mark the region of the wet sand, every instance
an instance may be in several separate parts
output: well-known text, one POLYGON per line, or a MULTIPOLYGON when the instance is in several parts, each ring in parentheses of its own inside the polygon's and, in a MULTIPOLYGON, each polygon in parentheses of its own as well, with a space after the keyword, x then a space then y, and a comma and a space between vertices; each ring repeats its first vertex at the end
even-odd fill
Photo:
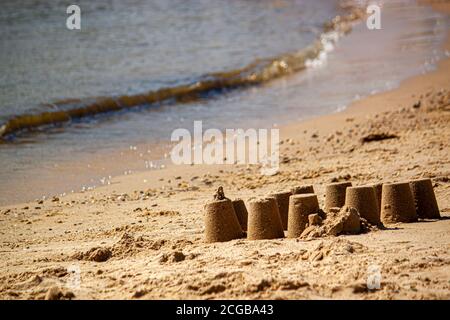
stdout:
MULTIPOLYGON (((57 286, 63 291, 59 298, 92 299, 213 299, 218 298, 267 299, 450 299, 450 58, 440 62, 436 71, 404 81, 398 89, 359 100, 342 112, 283 127, 281 131, 281 169, 276 176, 261 176, 257 167, 235 166, 171 166, 163 170, 145 172, 114 178, 109 186, 42 201, 0 207, 0 299, 43 299, 50 288, 57 286), (431 177, 443 219, 386 225, 387 229, 367 233, 309 240, 285 239, 252 241, 243 239, 220 243, 206 244, 203 240, 203 204, 212 198, 218 186, 223 186, 227 197, 247 199, 279 190, 288 190, 298 185, 313 184, 323 207, 325 183, 350 180, 354 185, 408 180, 420 177, 431 177), (382 287, 378 290, 367 290, 366 281, 373 267, 380 269, 382 287), (395 134, 399 138, 362 143, 362 138, 375 133, 395 134), (67 269, 80 270, 79 285, 73 286, 75 277, 67 269)), ((449 2, 439 1, 436 7, 450 13, 449 2)), ((445 49, 450 51, 450 41, 446 41, 445 49)))

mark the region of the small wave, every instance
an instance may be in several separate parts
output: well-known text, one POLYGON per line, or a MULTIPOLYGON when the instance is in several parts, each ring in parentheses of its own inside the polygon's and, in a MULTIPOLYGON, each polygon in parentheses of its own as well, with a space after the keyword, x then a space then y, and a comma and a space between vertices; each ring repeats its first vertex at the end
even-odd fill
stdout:
POLYGON ((349 32, 353 23, 364 15, 362 8, 353 7, 347 8, 350 13, 345 16, 338 16, 324 25, 324 31, 316 41, 308 47, 295 52, 284 54, 273 58, 259 59, 248 65, 239 69, 223 72, 207 74, 194 83, 189 84, 163 88, 157 90, 135 95, 125 95, 114 97, 102 97, 82 99, 69 99, 56 101, 46 106, 52 107, 52 111, 34 114, 27 114, 16 116, 10 119, 0 127, 0 137, 4 138, 20 131, 48 125, 68 122, 74 119, 84 118, 98 114, 126 109, 138 106, 173 100, 180 103, 191 102, 204 97, 212 92, 220 92, 257 85, 300 71, 308 67, 316 67, 324 63, 327 53, 334 49, 334 44, 340 36, 349 32))

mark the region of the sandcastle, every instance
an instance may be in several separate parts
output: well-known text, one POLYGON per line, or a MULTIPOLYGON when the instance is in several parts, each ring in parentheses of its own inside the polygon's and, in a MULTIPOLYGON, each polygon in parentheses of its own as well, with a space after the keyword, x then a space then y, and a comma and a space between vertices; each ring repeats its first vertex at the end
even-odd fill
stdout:
POLYGON ((325 212, 320 210, 317 196, 312 185, 307 185, 295 188, 290 192, 273 192, 264 198, 249 201, 247 210, 245 202, 239 198, 233 201, 225 197, 222 186, 217 190, 213 201, 208 202, 205 206, 205 242, 219 242, 242 238, 247 230, 247 238, 253 240, 283 238, 285 229, 289 238, 306 237, 336 236, 340 234, 355 234, 372 230, 379 230, 381 223, 414 222, 421 218, 441 218, 432 183, 430 179, 419 179, 408 182, 394 183, 378 183, 370 185, 353 187, 351 182, 332 183, 326 186, 325 212))
POLYGON ((378 206, 378 202, 375 190, 373 186, 357 186, 355 187, 348 187, 346 190, 345 205, 356 209, 361 217, 365 219, 370 223, 376 225, 380 224, 380 212, 378 206))
POLYGON ((298 194, 314 194, 315 192, 313 186, 314 185, 302 185, 304 186, 293 187, 291 191, 293 195, 298 194))
POLYGON ((317 195, 309 193, 307 194, 298 194, 292 195, 289 199, 288 229, 288 237, 291 238, 299 237, 307 226, 309 222, 308 216, 319 212, 319 206, 318 202, 317 195))
POLYGON ((242 237, 243 233, 237 217, 234 210, 231 199, 224 199, 220 199, 209 202, 205 205, 205 213, 204 217, 205 227, 205 242, 221 242, 228 241, 242 237))
POLYGON ((253 240, 283 238, 284 236, 281 220, 277 204, 275 198, 267 197, 265 198, 253 200, 249 202, 248 227, 247 238, 253 240))
POLYGON ((242 230, 246 231, 247 229, 248 212, 244 202, 242 199, 236 199, 232 201, 232 202, 234 210, 239 222, 242 229, 242 230))
POLYGON ((282 192, 272 193, 268 195, 268 197, 272 197, 276 199, 282 224, 283 230, 287 230, 288 220, 289 201, 289 197, 293 194, 289 191, 285 191, 287 192, 282 192))
POLYGON ((412 192, 409 183, 405 182, 393 183, 383 184, 382 190, 381 211, 381 221, 384 223, 409 222, 417 221, 417 216, 412 192))
POLYGON ((378 207, 379 211, 381 211, 381 207, 382 191, 382 187, 383 183, 376 183, 371 185, 374 187, 377 198, 378 207))
POLYGON ((346 191, 347 187, 351 187, 353 183, 349 182, 337 182, 326 185, 325 192, 325 201, 324 210, 327 211, 332 208, 342 208, 345 204, 346 191))
POLYGON ((410 185, 414 200, 417 215, 419 218, 440 219, 440 214, 436 198, 434 192, 432 184, 431 179, 418 179, 410 182, 410 185))

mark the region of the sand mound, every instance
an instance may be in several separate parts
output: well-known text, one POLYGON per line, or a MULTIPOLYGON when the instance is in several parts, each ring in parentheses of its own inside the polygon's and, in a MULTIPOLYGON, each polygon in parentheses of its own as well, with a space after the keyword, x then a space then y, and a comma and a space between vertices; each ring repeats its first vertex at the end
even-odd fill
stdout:
POLYGON ((144 208, 137 207, 139 208, 134 209, 133 212, 138 212, 138 217, 159 217, 176 216, 180 214, 178 211, 168 210, 152 210, 146 207, 144 208))
POLYGON ((63 289, 62 289, 57 286, 52 286, 54 287, 49 288, 45 296, 45 300, 70 300, 74 298, 75 296, 73 292, 63 289))
POLYGON ((368 249, 360 243, 350 241, 343 239, 338 238, 326 243, 321 241, 316 247, 310 250, 303 254, 302 259, 312 261, 319 261, 324 259, 329 256, 339 256, 352 254, 357 253, 362 253, 368 249))
POLYGON ((342 234, 358 234, 365 233, 372 230, 376 230, 378 228, 370 224, 363 218, 361 218, 358 212, 355 208, 345 206, 340 209, 338 208, 331 208, 325 217, 323 213, 312 214, 308 216, 309 220, 308 225, 302 233, 300 238, 306 239, 330 236, 338 236, 342 234))
POLYGON ((187 258, 186 257, 184 253, 180 251, 174 251, 168 254, 166 253, 164 253, 160 256, 159 261, 161 263, 171 262, 171 263, 183 261, 187 258))
POLYGON ((112 254, 111 249, 107 248, 94 247, 85 252, 80 252, 76 253, 71 257, 78 260, 83 260, 99 262, 104 262, 111 258, 112 254))
POLYGON ((167 247, 173 250, 180 250, 188 246, 194 244, 190 241, 186 240, 175 240, 171 241, 164 239, 157 239, 151 240, 141 236, 135 236, 127 232, 124 232, 118 241, 113 245, 109 247, 94 247, 84 252, 78 252, 71 256, 72 259, 81 260, 100 262, 106 261, 113 257, 115 258, 122 259, 136 255, 141 252, 148 251, 157 251, 167 247))

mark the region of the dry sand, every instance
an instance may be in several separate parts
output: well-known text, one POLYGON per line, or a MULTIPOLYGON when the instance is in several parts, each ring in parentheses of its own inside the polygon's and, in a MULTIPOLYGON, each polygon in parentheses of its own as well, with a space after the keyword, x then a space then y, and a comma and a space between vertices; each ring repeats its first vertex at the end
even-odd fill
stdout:
MULTIPOLYGON (((11 299, 73 298, 80 299, 157 299, 164 298, 212 299, 217 298, 268 299, 450 299, 450 60, 441 61, 436 71, 404 81, 398 89, 358 101, 343 112, 288 126, 282 129, 281 171, 275 176, 260 176, 259 168, 240 166, 173 166, 163 170, 140 173, 115 179, 112 185, 94 190, 39 202, 0 207, 0 299, 11 299), (421 177, 432 177, 442 220, 421 220, 416 223, 387 225, 387 229, 361 234, 308 240, 284 239, 253 241, 242 239, 221 243, 206 244, 203 240, 203 204, 212 197, 218 186, 223 186, 227 197, 245 199, 312 183, 323 207, 325 183, 349 180, 355 185, 408 180, 421 177), (381 289, 368 291, 366 284, 371 269, 378 266, 381 273, 381 289), (388 134, 396 138, 362 143, 364 137, 388 134), (67 270, 80 268, 80 287, 66 287, 78 279, 67 270)), ((449 2, 438 1, 435 7, 449 12, 449 2)), ((446 42, 446 49, 450 51, 450 42, 446 42)))

